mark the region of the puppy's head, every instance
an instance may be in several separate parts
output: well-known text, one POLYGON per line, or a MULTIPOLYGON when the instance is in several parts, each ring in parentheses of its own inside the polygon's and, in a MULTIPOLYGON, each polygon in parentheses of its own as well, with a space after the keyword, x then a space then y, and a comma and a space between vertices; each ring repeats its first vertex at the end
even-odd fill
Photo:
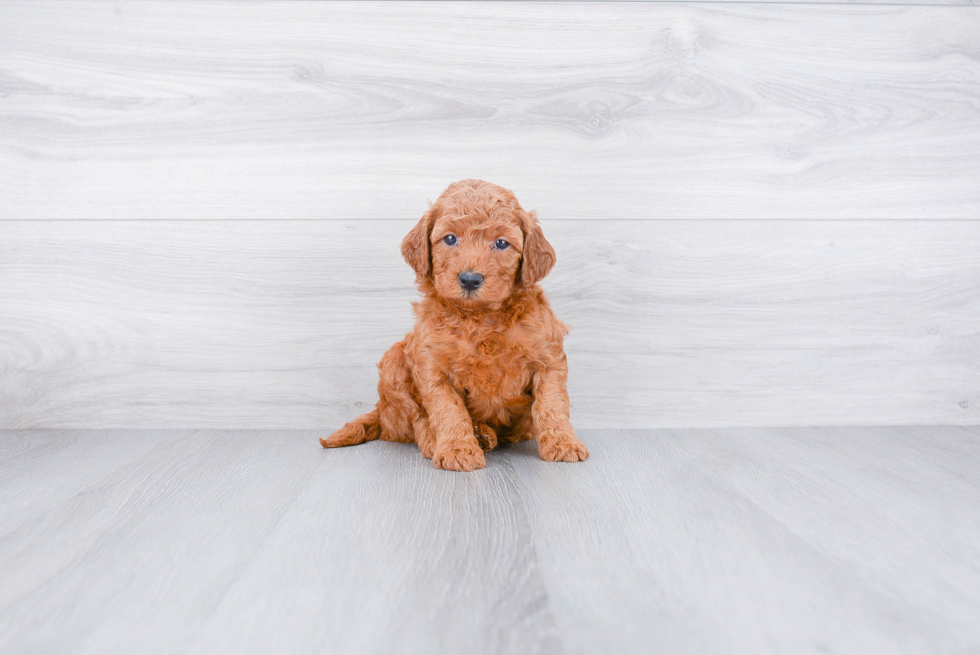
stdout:
POLYGON ((462 307, 474 309, 503 302, 516 288, 531 286, 547 275, 556 261, 554 250, 545 238, 533 211, 526 213, 509 190, 483 181, 470 179, 454 183, 438 198, 402 242, 402 255, 416 272, 416 280, 425 293, 434 293, 462 307))

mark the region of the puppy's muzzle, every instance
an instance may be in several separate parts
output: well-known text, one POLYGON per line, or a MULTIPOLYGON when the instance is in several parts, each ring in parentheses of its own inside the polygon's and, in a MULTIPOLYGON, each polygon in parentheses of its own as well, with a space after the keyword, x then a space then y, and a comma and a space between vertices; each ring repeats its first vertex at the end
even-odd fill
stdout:
POLYGON ((459 274, 458 279, 459 284, 465 291, 470 292, 474 291, 480 287, 484 279, 483 275, 469 271, 464 271, 459 274))

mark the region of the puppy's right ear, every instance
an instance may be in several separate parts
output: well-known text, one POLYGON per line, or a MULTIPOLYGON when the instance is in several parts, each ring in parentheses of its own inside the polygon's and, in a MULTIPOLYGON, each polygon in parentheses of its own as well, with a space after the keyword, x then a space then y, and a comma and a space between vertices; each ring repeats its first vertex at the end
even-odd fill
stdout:
POLYGON ((527 212, 519 209, 518 214, 524 236, 524 246, 517 278, 523 286, 529 287, 544 278, 550 271, 556 263, 556 255, 554 249, 544 236, 535 211, 527 212))
POLYGON ((431 258, 431 248, 430 237, 438 213, 439 207, 438 203, 431 206, 423 215, 419 222, 404 238, 401 245, 401 252, 405 260, 416 272, 416 282, 420 283, 431 275, 432 271, 431 258))

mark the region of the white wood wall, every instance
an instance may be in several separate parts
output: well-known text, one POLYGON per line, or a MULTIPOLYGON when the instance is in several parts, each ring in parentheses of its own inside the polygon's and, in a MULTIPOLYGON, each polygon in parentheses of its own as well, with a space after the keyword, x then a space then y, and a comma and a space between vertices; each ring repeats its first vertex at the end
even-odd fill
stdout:
POLYGON ((0 427, 335 427, 375 402, 378 358, 411 327, 412 272, 398 255, 398 243, 432 200, 453 180, 477 176, 513 189, 526 208, 536 208, 560 261, 545 286, 559 315, 574 328, 568 342, 573 419, 579 427, 979 423, 980 396, 980 6, 891 4, 296 2, 103 3, 86 1, 0 3, 0 427))

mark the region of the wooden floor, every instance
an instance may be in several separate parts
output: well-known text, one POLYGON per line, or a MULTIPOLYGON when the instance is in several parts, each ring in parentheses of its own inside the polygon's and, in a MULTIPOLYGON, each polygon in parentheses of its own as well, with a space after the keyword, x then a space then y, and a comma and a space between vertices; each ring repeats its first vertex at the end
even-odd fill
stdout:
POLYGON ((435 470, 412 446, 376 442, 355 448, 323 451, 314 431, 13 431, 0 433, 0 653, 274 652, 305 653, 965 653, 980 647, 980 427, 756 429, 581 431, 593 457, 581 465, 540 462, 531 443, 490 454, 486 470, 462 475, 435 470))

